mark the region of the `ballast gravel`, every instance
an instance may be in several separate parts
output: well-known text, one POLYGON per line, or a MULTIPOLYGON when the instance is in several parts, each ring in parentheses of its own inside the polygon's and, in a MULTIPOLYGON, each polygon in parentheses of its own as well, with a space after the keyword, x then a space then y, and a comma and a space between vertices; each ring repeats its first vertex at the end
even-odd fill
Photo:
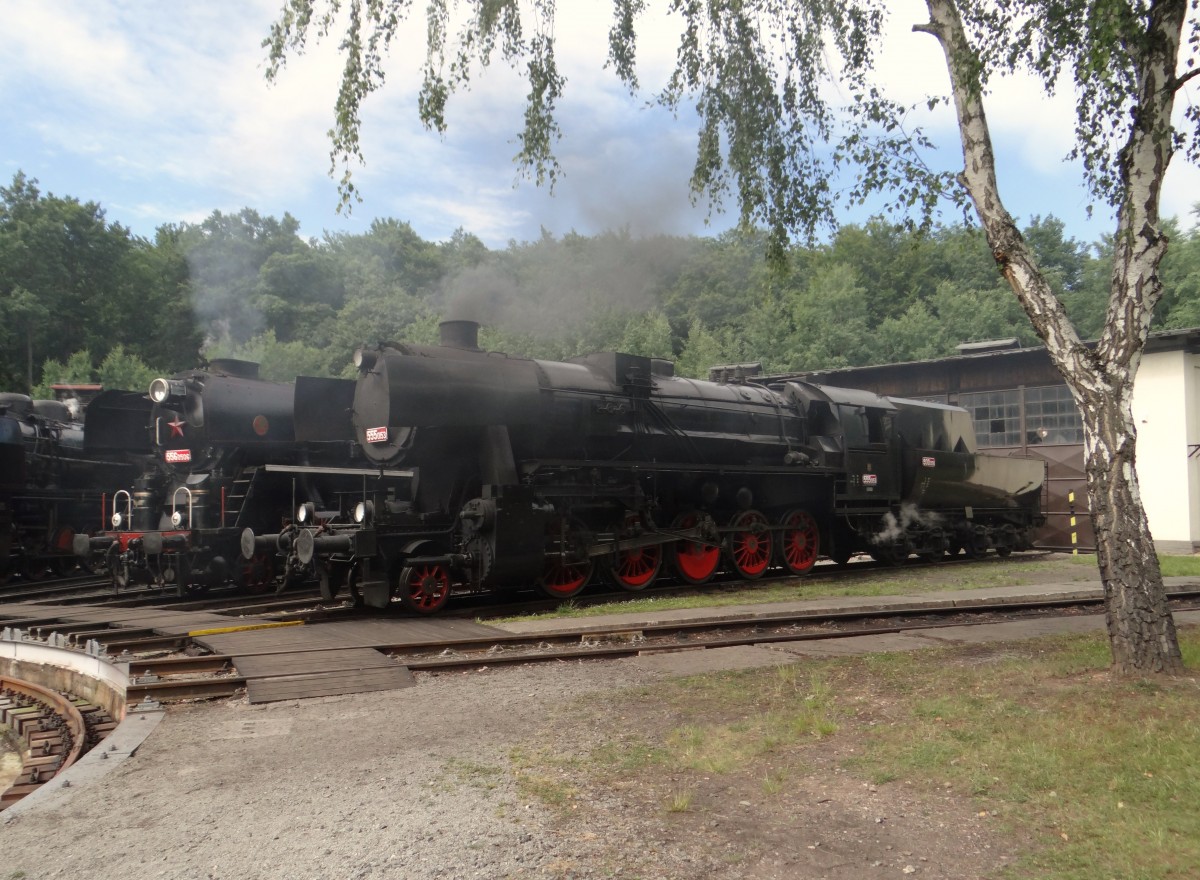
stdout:
POLYGON ((520 802, 510 777, 492 773, 481 785, 462 778, 457 766, 499 766, 513 745, 532 732, 546 708, 588 692, 634 684, 648 676, 629 664, 600 663, 422 678, 416 688, 259 705, 238 701, 174 707, 135 756, 103 780, 77 792, 61 808, 32 811, 0 826, 0 880, 47 878, 219 878, 233 880, 316 878, 509 878, 553 875, 552 863, 562 856, 560 842, 542 834, 533 814, 543 808, 520 802))
POLYGON ((585 753, 611 739, 636 735, 638 721, 620 710, 621 689, 652 684, 659 675, 628 661, 553 664, 418 678, 417 686, 395 691, 258 705, 239 700, 174 707, 133 758, 57 806, 27 812, 0 826, 0 880, 169 878, 173 880, 296 880, 300 878, 431 880, 438 878, 755 878, 764 879, 885 877, 959 878, 984 876, 1004 861, 972 821, 969 802, 932 802, 903 791, 881 794, 836 770, 797 781, 778 807, 759 811, 763 769, 702 794, 718 808, 702 813, 676 813, 661 805, 664 780, 584 792, 568 809, 522 790, 513 763, 551 743, 558 754, 585 753), (572 724, 572 705, 580 698, 612 700, 611 723, 572 724))

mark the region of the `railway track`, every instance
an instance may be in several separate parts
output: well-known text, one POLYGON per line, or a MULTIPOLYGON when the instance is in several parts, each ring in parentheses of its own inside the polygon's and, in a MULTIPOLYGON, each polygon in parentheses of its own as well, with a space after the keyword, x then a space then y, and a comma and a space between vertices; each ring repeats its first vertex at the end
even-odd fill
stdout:
POLYGON ((111 583, 93 574, 83 574, 68 577, 48 579, 17 584, 11 583, 0 589, 0 602, 17 601, 65 601, 80 594, 102 597, 107 593, 110 598, 113 594, 111 583))
MULTIPOLYGON (((374 649, 389 655, 412 671, 429 673, 517 664, 610 659, 655 653, 916 632, 921 630, 1025 619, 1077 616, 1103 604, 1099 598, 1056 599, 1036 601, 981 603, 970 607, 942 606, 817 613, 772 612, 768 607, 751 615, 639 625, 617 625, 575 620, 555 631, 532 634, 503 634, 480 639, 457 639, 420 646, 374 643, 312 649, 334 651, 349 647, 374 649)), ((194 656, 135 656, 130 658, 131 682, 128 695, 130 703, 145 698, 161 701, 234 697, 248 680, 237 673, 232 656, 211 654, 194 656)), ((1175 592, 1169 596, 1178 611, 1200 608, 1200 590, 1175 592)))
POLYGON ((92 604, 121 607, 169 606, 178 610, 240 610, 245 607, 299 607, 304 603, 311 605, 320 599, 316 588, 290 588, 284 593, 246 593, 233 588, 219 588, 206 598, 199 598, 154 587, 125 587, 117 591, 107 579, 97 579, 93 574, 79 577, 38 582, 15 588, 0 589, 0 602, 44 602, 64 605, 79 604, 92 604))

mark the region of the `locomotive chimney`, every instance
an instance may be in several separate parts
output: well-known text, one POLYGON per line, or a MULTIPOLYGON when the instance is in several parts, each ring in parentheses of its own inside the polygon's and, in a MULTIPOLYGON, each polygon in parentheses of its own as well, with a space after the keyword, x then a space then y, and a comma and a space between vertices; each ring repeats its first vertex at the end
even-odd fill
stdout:
POLYGON ((441 344, 447 347, 476 351, 480 351, 478 341, 479 323, 471 320, 444 320, 439 325, 441 344))
POLYGON ((256 362, 232 358, 214 358, 209 363, 209 367, 212 371, 222 373, 235 378, 258 379, 260 374, 260 365, 256 362))

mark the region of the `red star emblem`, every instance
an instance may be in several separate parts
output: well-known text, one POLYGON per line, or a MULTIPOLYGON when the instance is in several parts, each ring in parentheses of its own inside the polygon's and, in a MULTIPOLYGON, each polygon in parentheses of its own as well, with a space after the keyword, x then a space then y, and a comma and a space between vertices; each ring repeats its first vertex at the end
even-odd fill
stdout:
POLYGON ((168 423, 168 424, 171 429, 171 437, 177 436, 182 437, 184 433, 183 428, 186 423, 178 418, 168 423))

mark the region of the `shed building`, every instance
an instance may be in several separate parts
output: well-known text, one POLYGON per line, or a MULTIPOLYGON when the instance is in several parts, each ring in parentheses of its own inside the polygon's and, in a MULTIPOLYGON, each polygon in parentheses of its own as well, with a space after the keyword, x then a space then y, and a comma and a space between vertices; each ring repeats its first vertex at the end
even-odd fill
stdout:
MULTIPOLYGON (((814 371, 788 376, 804 380, 962 406, 971 412, 980 450, 993 454, 1030 455, 1046 461, 1048 482, 1047 523, 1038 536, 1039 547, 1087 550, 1096 548, 1087 499, 1081 419, 1071 395, 1043 347, 1021 348, 1015 339, 961 345, 957 356, 916 362, 814 371)), ((1149 336, 1134 387, 1133 410, 1138 433, 1137 464, 1139 483, 1151 530, 1160 553, 1189 553, 1200 550, 1200 328, 1153 333, 1149 336)), ((766 383, 785 377, 755 378, 766 383)))

